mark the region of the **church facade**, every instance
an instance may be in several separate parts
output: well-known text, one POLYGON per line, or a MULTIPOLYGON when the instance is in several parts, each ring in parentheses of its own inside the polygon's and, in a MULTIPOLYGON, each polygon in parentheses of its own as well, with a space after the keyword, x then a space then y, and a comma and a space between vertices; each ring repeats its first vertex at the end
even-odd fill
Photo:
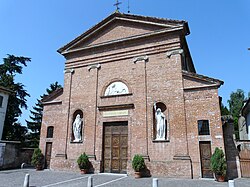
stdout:
POLYGON ((131 163, 134 155, 139 154, 143 156, 151 175, 188 178, 213 177, 209 167, 209 159, 216 146, 224 149, 218 92, 218 88, 224 83, 220 80, 197 74, 192 60, 186 40, 186 36, 190 33, 188 23, 184 21, 173 20, 118 13, 114 13, 57 51, 66 58, 64 76, 64 88, 56 91, 43 100, 44 110, 41 132, 40 147, 44 151, 47 168, 62 170, 79 170, 76 161, 80 154, 84 152, 89 156, 94 172, 126 173, 133 174, 131 163))

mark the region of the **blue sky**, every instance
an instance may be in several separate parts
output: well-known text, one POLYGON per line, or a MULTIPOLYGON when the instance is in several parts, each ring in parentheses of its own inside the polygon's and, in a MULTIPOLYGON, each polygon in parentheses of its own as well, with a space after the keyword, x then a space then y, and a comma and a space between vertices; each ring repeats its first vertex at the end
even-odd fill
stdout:
MULTIPOLYGON (((37 98, 44 93, 46 88, 52 83, 56 81, 63 85, 64 57, 55 51, 115 11, 113 4, 117 1, 113 0, 43 0, 39 1, 33 0, 0 0, 0 59, 6 57, 6 54, 13 54, 17 56, 26 56, 33 59, 23 71, 23 74, 17 77, 17 81, 22 82, 31 96, 27 103, 30 110, 35 103, 37 98)), ((183 20, 188 21, 191 33, 187 38, 190 50, 197 73, 216 78, 225 81, 224 85, 220 88, 219 93, 223 98, 223 103, 226 104, 231 92, 239 88, 243 89, 247 93, 250 89, 249 79, 250 71, 250 50, 246 50, 250 47, 250 1, 248 0, 182 0, 130 0, 130 8, 131 14, 183 20)), ((119 7, 121 12, 127 13, 128 0, 119 0, 123 3, 119 7)), ((23 110, 23 114, 20 120, 24 126, 24 119, 28 119, 29 114, 29 110, 23 110)))

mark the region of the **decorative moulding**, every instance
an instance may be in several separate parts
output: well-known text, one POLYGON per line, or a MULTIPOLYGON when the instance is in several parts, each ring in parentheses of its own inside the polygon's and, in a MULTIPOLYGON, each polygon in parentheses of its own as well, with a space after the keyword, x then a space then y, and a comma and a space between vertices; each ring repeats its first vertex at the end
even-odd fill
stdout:
POLYGON ((96 155, 88 155, 90 154, 87 155, 89 159, 92 159, 96 160, 96 155))
POLYGON ((110 110, 125 109, 130 109, 134 108, 134 104, 123 104, 119 105, 115 105, 103 106, 98 106, 99 111, 110 110))
POLYGON ((182 49, 173 49, 175 50, 171 50, 166 53, 166 56, 169 58, 173 55, 179 54, 183 54, 184 52, 184 50, 182 49))
POLYGON ((75 142, 74 141, 70 141, 70 143, 74 144, 78 144, 83 143, 83 141, 79 141, 75 142))
POLYGON ((102 99, 107 98, 118 97, 122 97, 134 95, 132 93, 128 93, 126 94, 113 95, 101 96, 99 97, 102 99))
POLYGON ((67 155, 65 154, 61 154, 59 153, 54 156, 56 157, 63 158, 67 158, 67 155))
POLYGON ((42 102, 43 105, 51 105, 62 104, 62 101, 60 100, 56 101, 54 101, 42 102))
POLYGON ((190 156, 186 155, 175 155, 173 158, 173 160, 191 160, 190 156))
POLYGON ((157 143, 169 142, 171 141, 167 139, 165 140, 152 140, 152 142, 157 143))
POLYGON ((142 155, 142 157, 146 160, 150 161, 150 159, 149 155, 142 155))
POLYGON ((133 60, 134 63, 137 63, 139 61, 144 61, 144 62, 148 61, 149 57, 147 55, 143 56, 135 57, 133 60))
POLYGON ((74 69, 73 68, 71 69, 66 69, 65 68, 64 73, 72 73, 73 74, 74 73, 74 69))
POLYGON ((101 67, 101 65, 99 64, 93 64, 88 66, 88 71, 90 71, 92 69, 100 69, 101 67))

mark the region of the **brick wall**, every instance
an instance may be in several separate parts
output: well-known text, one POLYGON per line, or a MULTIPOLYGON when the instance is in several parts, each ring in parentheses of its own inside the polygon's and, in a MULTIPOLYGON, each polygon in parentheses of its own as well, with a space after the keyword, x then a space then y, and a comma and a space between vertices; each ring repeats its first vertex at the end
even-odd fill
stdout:
MULTIPOLYGON (((185 87, 192 85, 197 86, 195 79, 184 81, 182 67, 182 55, 177 53, 168 58, 165 52, 183 47, 180 37, 184 36, 179 32, 170 32, 170 33, 141 38, 121 43, 113 43, 106 47, 97 47, 65 54, 66 60, 65 66, 66 70, 74 69, 74 73, 65 73, 64 91, 62 96, 55 100, 61 100, 62 104, 45 105, 41 136, 40 146, 45 153, 46 141, 53 141, 51 168, 77 170, 76 158, 84 152, 93 157, 92 162, 95 172, 102 172, 103 152, 103 122, 128 121, 128 161, 127 172, 132 174, 131 161, 135 154, 140 154, 146 157, 146 163, 152 175, 191 178, 193 174, 196 178, 200 176, 199 141, 197 130, 197 119, 204 118, 210 120, 211 128, 211 135, 209 139, 212 143, 212 150, 216 146, 223 147, 223 138, 215 139, 215 135, 222 136, 217 88, 185 91, 185 87), (163 102, 167 108, 164 113, 167 118, 169 136, 167 141, 155 142, 153 138, 153 129, 154 119, 153 102, 163 102), (83 134, 83 142, 79 143, 71 142, 73 115, 76 110, 81 110, 83 114, 84 125, 83 134), (129 87, 129 94, 124 96, 103 97, 106 87, 114 81, 121 81, 129 87), (129 114, 125 116, 104 117, 101 108, 118 105, 123 106, 134 106, 127 108, 129 114), (46 128, 51 125, 55 127, 53 140, 46 139, 46 128), (148 60, 133 61, 138 56, 147 56, 148 60), (100 68, 90 66, 94 64, 100 64, 100 68), (189 156, 191 156, 193 167, 191 161, 189 156)), ((122 22, 122 26, 112 28, 102 34, 93 35, 91 40, 81 42, 75 47, 83 47, 96 45, 98 41, 106 41, 121 37, 121 28, 126 27, 126 22, 122 22)), ((136 34, 145 32, 153 28, 145 29, 143 25, 139 25, 135 28, 128 23, 129 29, 122 34, 133 35, 133 28, 136 34)), ((200 85, 207 85, 203 81, 200 85)))

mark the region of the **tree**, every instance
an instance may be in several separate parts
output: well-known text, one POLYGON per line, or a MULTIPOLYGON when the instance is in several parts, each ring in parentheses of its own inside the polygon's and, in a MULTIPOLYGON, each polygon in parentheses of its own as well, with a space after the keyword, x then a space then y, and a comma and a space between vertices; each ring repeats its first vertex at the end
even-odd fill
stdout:
POLYGON ((24 88, 24 85, 21 83, 15 82, 15 76, 18 74, 22 74, 22 69, 27 66, 27 62, 31 62, 31 59, 27 57, 17 57, 13 55, 7 55, 7 57, 3 59, 3 64, 0 64, 0 85, 13 91, 10 95, 7 107, 7 114, 5 120, 3 134, 3 139, 10 140, 21 140, 23 135, 24 134, 21 134, 26 132, 25 127, 21 126, 21 124, 17 122, 18 118, 22 113, 21 109, 23 108, 27 109, 26 100, 27 102, 26 97, 30 96, 24 88))
POLYGON ((37 103, 34 104, 36 105, 32 107, 33 109, 34 110, 30 110, 31 115, 28 117, 30 117, 30 121, 26 120, 27 126, 29 130, 29 134, 28 132, 26 139, 27 143, 26 146, 31 147, 38 147, 39 143, 40 135, 41 124, 42 122, 43 110, 42 99, 46 96, 50 94, 59 88, 63 87, 57 82, 50 84, 50 87, 46 89, 46 93, 40 96, 40 99, 37 99, 37 103))
POLYGON ((228 100, 230 114, 233 116, 234 122, 234 127, 236 138, 239 139, 238 121, 238 120, 244 100, 246 99, 245 96, 244 91, 238 88, 236 92, 232 92, 230 96, 230 100, 228 100))
POLYGON ((223 105, 222 101, 221 104, 221 114, 222 116, 227 115, 231 114, 230 113, 227 107, 223 105))
POLYGON ((240 111, 242 107, 243 103, 245 99, 245 95, 243 90, 239 89, 238 88, 236 92, 232 92, 230 96, 230 100, 228 100, 229 108, 230 112, 234 118, 236 116, 238 117, 240 113, 240 111))
POLYGON ((50 94, 59 88, 61 88, 63 87, 59 84, 58 84, 57 80, 55 83, 50 84, 50 87, 46 89, 46 91, 47 93, 40 97, 42 97, 42 98, 50 94))

